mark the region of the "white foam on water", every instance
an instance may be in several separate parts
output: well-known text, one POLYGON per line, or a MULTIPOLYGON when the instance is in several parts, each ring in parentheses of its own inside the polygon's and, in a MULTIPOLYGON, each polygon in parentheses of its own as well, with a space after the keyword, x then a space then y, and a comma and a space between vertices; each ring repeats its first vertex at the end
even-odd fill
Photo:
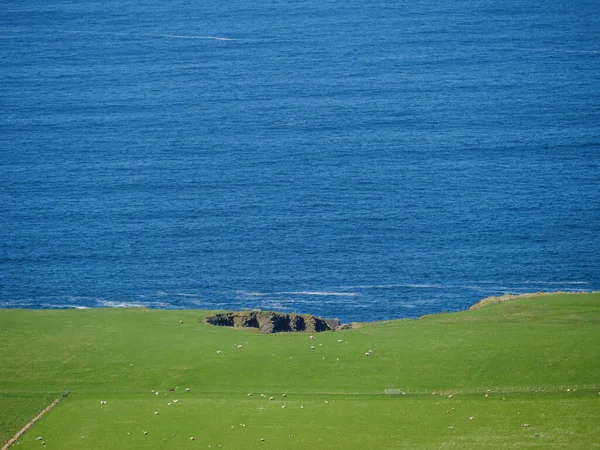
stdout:
POLYGON ((520 48, 519 50, 523 51, 546 52, 563 53, 586 54, 600 54, 600 50, 585 50, 563 49, 547 47, 542 47, 540 48, 520 48))
POLYGON ((493 281, 483 281, 465 285, 443 284, 427 284, 411 283, 389 284, 358 285, 340 286, 339 289, 396 289, 400 288, 417 289, 442 289, 446 290, 455 289, 473 290, 480 291, 500 290, 523 289, 527 289, 522 285, 547 285, 558 286, 581 285, 588 285, 588 282, 574 281, 555 282, 553 281, 536 281, 528 280, 519 282, 501 284, 493 281))
POLYGON ((384 284, 362 285, 340 286, 341 289, 391 289, 402 288, 425 289, 454 289, 458 288, 465 289, 483 289, 478 286, 467 286, 440 284, 429 284, 407 283, 401 283, 399 284, 384 284))
POLYGON ((145 303, 135 302, 113 301, 104 300, 104 301, 99 302, 103 307, 118 308, 141 307, 145 307, 149 305, 145 303))
MULTIPOLYGON (((194 298, 199 298, 200 296, 201 295, 195 293, 181 292, 156 291, 151 294, 150 297, 154 296, 155 297, 173 297, 194 298)), ((136 297, 141 298, 147 298, 150 296, 144 295, 139 295, 136 297)))
POLYGON ((514 284, 530 284, 551 285, 584 285, 589 284, 588 282, 578 281, 556 281, 558 282, 550 281, 543 281, 527 280, 514 284))
POLYGON ((342 292, 320 291, 289 291, 287 292, 279 292, 275 294, 284 295, 297 295, 320 296, 334 296, 353 297, 358 295, 353 292, 342 292))
POLYGON ((176 39, 203 39, 207 40, 228 41, 237 41, 240 39, 235 38, 231 38, 219 36, 192 35, 183 35, 161 34, 145 34, 146 36, 159 37, 169 38, 176 39))
MULTIPOLYGON (((109 31, 79 30, 59 30, 47 29, 41 32, 48 34, 55 34, 59 33, 68 34, 77 34, 101 36, 130 36, 134 37, 138 36, 157 37, 176 39, 197 39, 223 41, 238 41, 240 39, 223 36, 203 35, 183 35, 175 34, 153 33, 145 33, 143 34, 127 32, 109 31)), ((16 29, 9 29, 7 30, 0 30, 0 33, 23 33, 28 30, 16 29)))
POLYGON ((245 296, 254 297, 265 297, 282 295, 303 296, 323 296, 346 297, 354 297, 358 295, 357 293, 353 292, 320 291, 277 291, 271 292, 249 291, 234 291, 237 293, 245 296))
POLYGON ((161 302, 138 302, 122 301, 102 300, 98 302, 98 307, 117 308, 137 308, 141 307, 145 308, 168 309, 183 309, 177 306, 171 305, 167 303, 161 302))

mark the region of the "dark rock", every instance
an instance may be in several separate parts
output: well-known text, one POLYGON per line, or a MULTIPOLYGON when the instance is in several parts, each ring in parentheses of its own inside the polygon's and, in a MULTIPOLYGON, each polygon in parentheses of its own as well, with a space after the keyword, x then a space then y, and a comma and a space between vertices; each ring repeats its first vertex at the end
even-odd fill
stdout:
POLYGON ((234 313, 218 313, 213 316, 210 316, 206 318, 207 323, 218 326, 234 326, 234 313))
POLYGON ((253 310, 255 311, 234 312, 218 313, 205 319, 207 323, 217 326, 242 327, 249 327, 258 328, 261 333, 268 334, 279 332, 318 332, 330 330, 340 329, 340 322, 336 319, 325 319, 311 315, 289 314, 270 311, 253 310))

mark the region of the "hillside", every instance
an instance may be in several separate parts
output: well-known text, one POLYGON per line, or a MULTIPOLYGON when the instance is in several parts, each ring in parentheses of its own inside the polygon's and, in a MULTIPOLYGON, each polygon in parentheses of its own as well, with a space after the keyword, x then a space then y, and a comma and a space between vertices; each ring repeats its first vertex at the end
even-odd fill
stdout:
POLYGON ((57 310, 3 310, 0 319, 0 441, 6 442, 17 430, 63 392, 71 393, 19 440, 18 448, 57 448, 219 448, 337 448, 468 447, 509 448, 525 446, 591 448, 600 443, 600 425, 592 418, 600 416, 600 293, 586 294, 562 294, 519 298, 460 313, 433 315, 418 319, 365 324, 361 328, 334 332, 260 334, 258 330, 214 327, 203 321, 209 311, 124 309, 57 310))

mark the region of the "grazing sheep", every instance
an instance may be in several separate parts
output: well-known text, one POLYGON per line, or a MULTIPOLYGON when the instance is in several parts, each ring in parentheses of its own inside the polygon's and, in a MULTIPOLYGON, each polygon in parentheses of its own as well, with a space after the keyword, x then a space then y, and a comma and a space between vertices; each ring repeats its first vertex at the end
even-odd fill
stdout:
POLYGON ((192 440, 193 442, 194 438, 193 436, 189 438, 191 439, 189 440, 192 440))
POLYGON ((158 415, 159 414, 158 411, 154 411, 156 412, 153 414, 158 415))
POLYGON ((286 405, 282 405, 282 409, 285 409, 286 407, 286 405))
POLYGON ((187 392, 191 391, 191 387, 190 389, 189 387, 184 390, 187 392))
POLYGON ((283 392, 282 397, 286 397, 286 394, 284 393, 283 392))
POLYGON ((270 398, 269 396, 269 400, 273 400, 275 398, 271 396, 270 398))
POLYGON ((248 397, 252 396, 252 393, 248 393, 248 395, 247 393, 248 397))
POLYGON ((526 423, 521 426, 525 427, 529 427, 530 425, 526 423))
POLYGON ((173 403, 177 403, 178 402, 177 398, 176 400, 173 400, 173 403))
POLYGON ((365 356, 370 356, 371 354, 367 352, 366 351, 365 356))
POLYGON ((341 343, 344 341, 342 339, 337 339, 339 340, 336 342, 341 343))
POLYGON ((472 416, 468 419, 473 420, 474 418, 474 416, 472 416))
POLYGON ((316 338, 312 335, 311 334, 310 339, 314 339, 316 338))
POLYGON ((182 324, 183 324, 183 320, 182 322, 181 319, 179 323, 182 324))
POLYGON ((311 346, 311 350, 312 348, 314 351, 315 347, 316 346, 311 346))

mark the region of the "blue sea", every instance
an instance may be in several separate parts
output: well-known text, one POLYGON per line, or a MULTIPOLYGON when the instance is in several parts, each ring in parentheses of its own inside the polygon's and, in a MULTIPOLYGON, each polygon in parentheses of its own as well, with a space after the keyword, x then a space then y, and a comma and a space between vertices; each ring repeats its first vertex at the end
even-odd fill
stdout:
POLYGON ((600 289, 600 2, 586 1, 532 3, 524 0, 388 1, 275 0, 271 1, 158 0, 1 0, 0 29, 0 308, 71 308, 137 306, 156 308, 240 309, 256 308, 313 313, 347 322, 413 317, 436 312, 462 310, 488 295, 545 291, 588 291, 600 289))

